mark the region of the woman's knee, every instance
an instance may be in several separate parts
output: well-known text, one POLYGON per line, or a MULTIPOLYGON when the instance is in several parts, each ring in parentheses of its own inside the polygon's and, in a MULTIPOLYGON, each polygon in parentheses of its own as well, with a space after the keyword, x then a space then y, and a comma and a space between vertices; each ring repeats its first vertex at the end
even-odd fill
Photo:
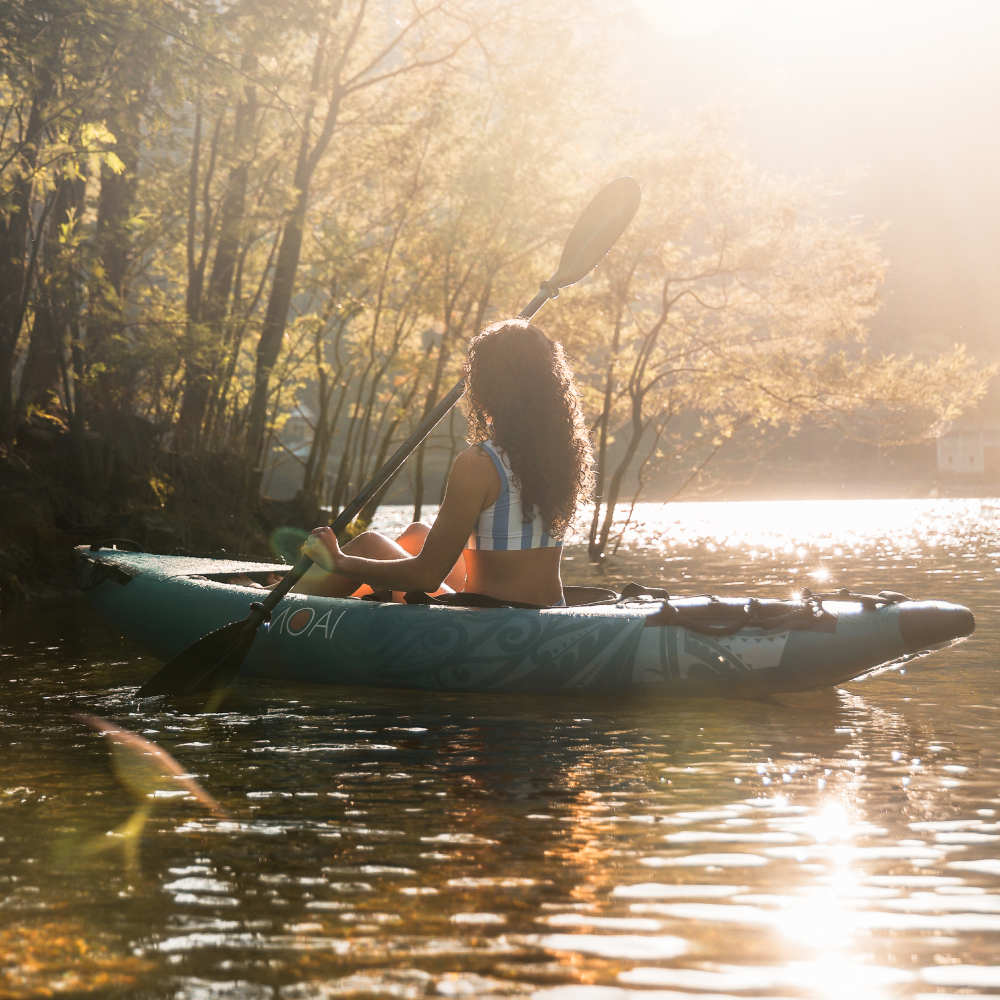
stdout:
POLYGON ((412 555, 418 555, 422 549, 425 540, 430 530, 429 526, 420 522, 413 522, 405 529, 396 540, 396 544, 412 555))
POLYGON ((387 558, 398 558, 398 548, 392 540, 376 531, 369 530, 361 533, 343 546, 344 551, 348 551, 355 555, 364 557, 377 558, 381 556, 387 558))

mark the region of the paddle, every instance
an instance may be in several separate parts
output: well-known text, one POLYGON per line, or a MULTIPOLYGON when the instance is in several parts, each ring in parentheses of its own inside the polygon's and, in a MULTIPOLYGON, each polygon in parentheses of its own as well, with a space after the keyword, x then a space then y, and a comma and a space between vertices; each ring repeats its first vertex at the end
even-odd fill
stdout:
MULTIPOLYGON (((304 555, 262 601, 251 603, 247 618, 223 627, 201 638, 170 660, 139 689, 138 697, 196 693, 226 686, 235 677, 253 642, 260 625, 270 620, 272 611, 313 563, 304 555)), ((639 205, 641 194, 638 182, 624 175, 606 185, 585 208, 568 236, 556 272, 540 285, 539 292, 519 315, 524 318, 531 318, 548 299, 557 297, 559 289, 580 281, 605 257, 629 224, 639 205)), ((465 393, 464 379, 458 383, 426 417, 366 486, 350 501, 331 526, 336 534, 340 534, 465 393)))

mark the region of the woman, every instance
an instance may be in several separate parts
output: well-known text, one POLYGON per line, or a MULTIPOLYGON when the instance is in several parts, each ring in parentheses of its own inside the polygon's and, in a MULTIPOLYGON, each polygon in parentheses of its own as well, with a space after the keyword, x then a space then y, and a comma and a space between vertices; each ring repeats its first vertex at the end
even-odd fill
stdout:
POLYGON ((297 592, 327 596, 349 596, 363 584, 400 593, 415 591, 431 593, 443 588, 486 595, 499 600, 542 606, 564 605, 560 572, 561 544, 578 504, 586 500, 591 487, 591 449, 572 373, 561 346, 524 319, 509 319, 490 326, 472 340, 465 368, 471 446, 457 457, 450 474, 446 494, 433 527, 413 523, 396 541, 373 531, 364 532, 341 549, 330 527, 316 528, 303 550, 316 562, 295 588, 297 592))

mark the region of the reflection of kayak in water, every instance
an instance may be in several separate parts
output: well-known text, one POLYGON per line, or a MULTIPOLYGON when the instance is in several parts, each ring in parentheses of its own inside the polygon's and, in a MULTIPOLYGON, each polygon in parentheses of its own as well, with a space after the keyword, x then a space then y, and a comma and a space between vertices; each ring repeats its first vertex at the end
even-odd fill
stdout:
MULTIPOLYGON (((972 634, 974 615, 963 606, 933 601, 911 601, 899 595, 801 594, 794 601, 710 596, 678 598, 630 585, 623 596, 595 588, 565 588, 568 607, 542 609, 400 604, 288 594, 278 606, 268 627, 260 629, 238 676, 243 680, 260 677, 344 685, 504 693, 570 693, 751 696, 816 689, 849 680, 892 662, 972 634)), ((269 573, 287 571, 287 566, 83 548, 78 550, 78 579, 97 610, 113 627, 161 659, 167 660, 207 633, 244 617, 260 591, 226 582, 237 574, 263 583, 269 573)))

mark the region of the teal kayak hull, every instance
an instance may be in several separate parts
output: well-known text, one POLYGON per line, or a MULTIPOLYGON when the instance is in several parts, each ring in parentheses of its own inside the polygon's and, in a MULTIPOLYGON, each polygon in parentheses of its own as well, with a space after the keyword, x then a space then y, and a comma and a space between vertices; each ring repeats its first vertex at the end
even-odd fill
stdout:
MULTIPOLYGON (((237 677, 243 681, 266 678, 312 683, 457 692, 750 697, 823 688, 852 679, 929 648, 945 645, 972 632, 975 620, 967 608, 947 603, 824 597, 822 603, 762 601, 781 622, 775 627, 746 626, 724 635, 727 621, 737 623, 746 612, 748 598, 671 599, 669 608, 651 596, 605 605, 535 610, 408 605, 306 596, 292 593, 279 604, 269 624, 260 628, 237 677), (708 623, 707 629, 668 623, 679 614, 708 623)), ((115 629, 159 659, 168 660, 207 633, 245 617, 260 590, 226 583, 228 576, 286 570, 284 566, 82 548, 78 550, 78 579, 98 613, 115 629)))

